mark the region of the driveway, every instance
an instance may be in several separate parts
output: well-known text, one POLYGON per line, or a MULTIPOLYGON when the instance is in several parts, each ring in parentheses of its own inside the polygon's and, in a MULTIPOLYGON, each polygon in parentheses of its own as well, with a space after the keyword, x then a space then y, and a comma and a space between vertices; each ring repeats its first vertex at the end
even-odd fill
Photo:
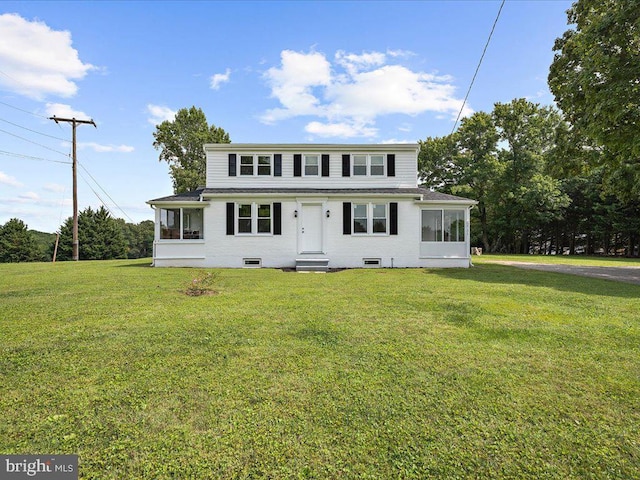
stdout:
POLYGON ((507 265, 520 268, 537 270, 599 278, 616 281, 640 285, 640 267, 611 267, 589 266, 581 266, 554 264, 545 264, 524 262, 508 261, 496 261, 492 263, 507 265))

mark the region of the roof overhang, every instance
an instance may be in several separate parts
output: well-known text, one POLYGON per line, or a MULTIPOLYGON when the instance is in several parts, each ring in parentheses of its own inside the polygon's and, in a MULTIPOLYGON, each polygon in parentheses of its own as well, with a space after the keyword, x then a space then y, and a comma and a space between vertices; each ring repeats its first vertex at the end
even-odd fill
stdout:
POLYGON ((267 144, 232 143, 228 144, 205 144, 204 147, 205 152, 265 152, 269 153, 280 152, 294 152, 298 153, 307 152, 330 152, 351 153, 364 152, 362 153, 383 152, 393 153, 404 152, 408 152, 414 154, 418 152, 420 146, 416 143, 398 144, 283 144, 279 143, 267 144))

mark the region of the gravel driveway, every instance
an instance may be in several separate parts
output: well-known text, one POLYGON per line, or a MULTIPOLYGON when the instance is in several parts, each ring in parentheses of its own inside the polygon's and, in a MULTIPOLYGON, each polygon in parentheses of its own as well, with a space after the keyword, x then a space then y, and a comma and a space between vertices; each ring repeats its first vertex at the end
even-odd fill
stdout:
POLYGON ((640 285, 640 267, 611 267, 589 266, 559 265, 561 264, 546 264, 522 262, 510 261, 496 261, 492 263, 507 265, 521 268, 561 273, 600 278, 622 282, 640 285))

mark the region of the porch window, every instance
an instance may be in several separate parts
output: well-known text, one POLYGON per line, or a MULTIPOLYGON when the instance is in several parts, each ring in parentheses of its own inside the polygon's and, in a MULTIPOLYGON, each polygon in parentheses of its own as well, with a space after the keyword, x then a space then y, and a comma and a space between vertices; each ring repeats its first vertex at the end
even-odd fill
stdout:
POLYGON ((421 240, 424 242, 465 242, 465 211, 461 209, 448 209, 446 210, 438 209, 432 210, 422 210, 422 229, 421 240))
POLYGON ((160 214, 160 239, 180 239, 180 209, 161 209, 160 214))
POLYGON ((183 239, 199 239, 203 238, 202 231, 203 233, 203 213, 202 209, 184 208, 183 210, 183 239))
POLYGON ((167 240, 184 240, 203 239, 203 208, 178 208, 168 209, 162 208, 160 211, 160 239, 167 240))

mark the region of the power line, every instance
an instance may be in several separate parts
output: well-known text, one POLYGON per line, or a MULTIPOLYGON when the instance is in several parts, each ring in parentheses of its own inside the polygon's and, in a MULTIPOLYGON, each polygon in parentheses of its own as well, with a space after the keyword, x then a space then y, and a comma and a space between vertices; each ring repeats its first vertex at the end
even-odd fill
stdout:
POLYGON ((49 159, 41 157, 38 157, 21 154, 0 150, 0 155, 11 156, 24 159, 31 160, 44 161, 63 164, 72 164, 72 161, 64 161, 49 159))
POLYGON ((19 111, 32 115, 39 118, 48 119, 48 117, 31 112, 4 102, 0 101, 0 104, 4 105, 19 111))
POLYGON ((464 99, 462 105, 455 122, 451 132, 452 134, 455 130, 458 122, 462 114, 464 107, 466 103, 475 80, 479 70, 488 47, 494 31, 502 10, 506 0, 502 0, 499 10, 495 19, 491 30, 479 61, 472 79, 464 99))
POLYGON ((47 134, 25 127, 20 125, 1 118, 0 117, 0 121, 4 122, 31 132, 47 137, 57 140, 59 140, 67 143, 71 143, 71 142, 65 139, 47 134))
POLYGON ((115 216, 113 214, 106 203, 95 190, 81 172, 80 176, 83 180, 96 196, 98 199, 107 210, 111 216, 115 216))
POLYGON ((20 136, 7 131, 0 128, 0 132, 2 132, 20 139, 25 141, 36 145, 49 150, 60 154, 66 157, 70 156, 69 155, 58 150, 53 149, 47 146, 41 144, 20 136))
POLYGON ((114 200, 108 193, 97 181, 84 166, 83 164, 78 161, 78 163, 82 169, 86 172, 95 183, 104 193, 111 201, 125 216, 125 217, 129 219, 131 223, 135 223, 131 218, 114 200))

